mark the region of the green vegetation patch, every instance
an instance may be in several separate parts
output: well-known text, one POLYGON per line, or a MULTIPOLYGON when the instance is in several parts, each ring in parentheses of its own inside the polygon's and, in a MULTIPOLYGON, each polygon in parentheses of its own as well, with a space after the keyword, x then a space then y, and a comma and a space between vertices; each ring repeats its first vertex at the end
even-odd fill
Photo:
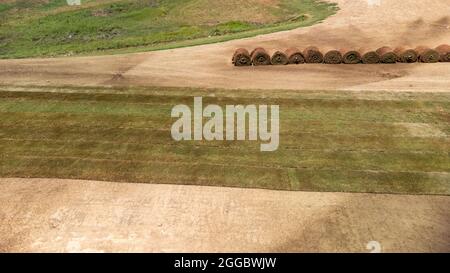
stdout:
POLYGON ((156 88, 108 88, 12 87, 2 86, 0 90, 0 177, 48 177, 148 183, 167 183, 290 190, 450 195, 450 93, 391 93, 327 92, 233 91, 201 89, 156 88), (202 96, 205 104, 232 105, 275 104, 280 106, 280 145, 278 151, 266 153, 260 152, 259 141, 174 141, 169 130, 175 120, 170 115, 172 107, 178 104, 192 105, 194 96, 202 96))
POLYGON ((217 42, 310 25, 319 22, 337 11, 336 5, 313 0, 274 0, 267 3, 253 0, 245 1, 231 0, 227 1, 215 0, 187 0, 83 1, 81 6, 68 6, 65 0, 52 0, 50 1, 18 1, 10 3, 0 4, 0 58, 20 58, 38 56, 50 56, 105 52, 111 53, 128 51, 151 50, 217 42))

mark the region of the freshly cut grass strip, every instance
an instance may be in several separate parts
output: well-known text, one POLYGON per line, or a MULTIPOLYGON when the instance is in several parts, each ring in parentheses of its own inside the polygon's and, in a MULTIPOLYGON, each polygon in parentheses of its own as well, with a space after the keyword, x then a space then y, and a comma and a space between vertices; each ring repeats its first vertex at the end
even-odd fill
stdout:
POLYGON ((0 136, 0 177, 49 177, 131 182, 193 184, 215 186, 231 186, 276 189, 429 194, 450 194, 450 160, 448 153, 450 146, 448 117, 450 109, 450 95, 438 93, 413 94, 400 92, 383 92, 375 95, 362 92, 339 92, 317 91, 305 92, 246 90, 214 90, 196 89, 154 87, 110 88, 76 87, 25 87, 21 92, 15 87, 2 86, 0 94, 0 136), (277 104, 284 109, 280 114, 280 148, 272 153, 261 157, 260 142, 248 141, 187 141, 175 142, 169 134, 174 120, 169 116, 173 105, 192 103, 192 95, 204 96, 208 104, 226 105, 277 104))
POLYGON ((264 48, 259 48, 261 47, 254 49, 251 54, 251 58, 253 65, 257 66, 264 65, 270 65, 271 63, 271 59, 269 55, 264 48))
POLYGON ((398 62, 407 63, 413 63, 417 62, 418 58, 418 54, 415 50, 406 48, 404 47, 397 47, 394 51, 394 52, 397 56, 397 60, 398 62))
POLYGON ((236 66, 250 66, 252 63, 251 58, 249 53, 246 49, 242 48, 240 48, 235 51, 235 52, 232 59, 232 63, 236 66))
POLYGON ((383 63, 389 64, 393 64, 397 62, 398 57, 397 56, 392 49, 392 48, 385 46, 376 50, 376 52, 380 57, 380 61, 383 63))
POLYGON ((305 63, 305 59, 303 55, 299 49, 295 48, 290 48, 286 50, 286 55, 288 59, 289 64, 301 64, 305 63))
POLYGON ((441 56, 440 56, 439 52, 433 49, 431 49, 425 46, 420 46, 415 49, 419 56, 419 60, 424 63, 434 63, 439 62, 441 56))
POLYGON ((287 55, 284 53, 280 51, 276 51, 272 56, 271 60, 271 64, 274 65, 287 65, 289 61, 287 55))
POLYGON ((348 64, 357 64, 361 62, 361 55, 358 51, 354 50, 341 49, 340 52, 342 54, 343 58, 343 63, 348 64))
POLYGON ((311 46, 312 47, 307 47, 303 52, 303 54, 305 58, 306 63, 323 63, 323 55, 317 47, 311 46))
POLYGON ((440 61, 443 62, 450 62, 450 45, 446 44, 444 44, 439 46, 435 49, 440 55, 440 61))
POLYGON ((362 49, 358 50, 361 54, 362 62, 365 64, 376 64, 380 62, 380 56, 374 51, 362 49))
POLYGON ((341 52, 340 52, 337 50, 331 50, 327 52, 324 57, 324 63, 329 64, 341 64, 343 59, 341 52))

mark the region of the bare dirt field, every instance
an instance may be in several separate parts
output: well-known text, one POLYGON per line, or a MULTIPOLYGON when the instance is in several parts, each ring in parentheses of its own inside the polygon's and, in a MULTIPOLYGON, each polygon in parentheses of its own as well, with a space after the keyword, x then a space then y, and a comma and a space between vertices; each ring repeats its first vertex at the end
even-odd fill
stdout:
MULTIPOLYGON (((368 252, 365 245, 370 241, 378 241, 386 252, 410 251, 429 252, 450 252, 450 196, 419 196, 296 192, 181 186, 134 184, 48 179, 0 179, 0 252, 11 251, 121 251, 173 251, 270 252, 339 251, 368 252)), ((323 48, 358 47, 364 46, 374 48, 386 45, 423 45, 434 46, 450 42, 450 6, 447 0, 383 0, 381 6, 368 7, 368 1, 335 0, 341 9, 336 15, 316 26, 217 44, 163 51, 107 56, 11 60, 0 60, 0 84, 37 85, 116 86, 126 85, 200 87, 240 89, 341 90, 448 92, 450 84, 450 64, 342 65, 304 65, 280 67, 258 67, 236 68, 231 65, 231 56, 236 47, 264 46, 268 49, 313 45, 323 48)))
POLYGON ((107 182, 44 179, 0 179, 0 251, 14 251, 27 252, 31 251, 82 252, 112 251, 127 252, 131 251, 198 252, 210 251, 227 252, 307 252, 311 251, 328 252, 370 252, 366 248, 369 241, 379 241, 383 252, 446 252, 450 251, 449 229, 450 225, 450 198, 442 196, 373 195, 365 194, 290 192, 209 187, 112 183, 107 182))
POLYGON ((349 65, 304 65, 280 67, 272 67, 234 68, 231 64, 232 52, 238 47, 252 48, 262 46, 270 50, 297 46, 301 48, 310 45, 315 45, 322 48, 361 47, 377 48, 386 45, 394 47, 398 45, 413 46, 421 45, 434 46, 450 42, 450 6, 447 0, 418 1, 414 0, 382 0, 380 6, 368 6, 370 1, 336 0, 340 8, 338 14, 315 26, 223 43, 155 52, 109 56, 85 57, 74 57, 47 59, 0 60, 0 83, 6 84, 71 85, 134 85, 212 87, 244 89, 282 89, 371 90, 428 91, 447 91, 450 84, 450 64, 349 65))

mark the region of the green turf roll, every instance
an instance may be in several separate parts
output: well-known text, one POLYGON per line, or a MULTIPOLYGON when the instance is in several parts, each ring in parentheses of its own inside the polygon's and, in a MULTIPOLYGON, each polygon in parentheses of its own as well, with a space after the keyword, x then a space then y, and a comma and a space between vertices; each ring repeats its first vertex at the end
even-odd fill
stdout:
POLYGON ((406 48, 407 47, 397 47, 394 51, 394 52, 397 56, 398 59, 397 60, 398 62, 407 63, 413 63, 417 62, 418 58, 418 54, 415 50, 406 48))
POLYGON ((301 64, 305 63, 305 59, 303 55, 299 49, 294 47, 286 50, 286 53, 285 53, 288 59, 289 64, 301 64))
POLYGON ((303 51, 303 55, 305 58, 306 63, 323 63, 323 55, 317 47, 311 46, 309 47, 308 47, 303 51))
POLYGON ((382 63, 389 64, 393 64, 397 62, 398 57, 390 47, 386 46, 385 46, 376 50, 376 53, 380 56, 380 60, 382 63))
POLYGON ((287 65, 289 61, 287 56, 284 52, 278 51, 276 51, 272 56, 271 60, 271 64, 274 65, 287 65))
POLYGON ((235 51, 235 52, 232 59, 232 63, 236 66, 249 66, 252 64, 251 59, 249 52, 245 49, 244 48, 240 48, 235 51))
POLYGON ((440 61, 443 62, 450 62, 450 45, 446 44, 444 44, 439 46, 435 49, 440 55, 440 61))
POLYGON ((271 59, 269 55, 264 48, 259 47, 254 49, 251 54, 251 58, 253 65, 257 66, 264 65, 270 65, 271 63, 271 59))
POLYGON ((328 50, 324 56, 324 63, 329 64, 341 64, 343 59, 341 52, 337 50, 328 50))
POLYGON ((354 50, 341 49, 340 51, 343 57, 343 63, 348 64, 356 64, 361 63, 361 55, 358 51, 354 50))
POLYGON ((429 47, 424 46, 420 46, 415 49, 416 50, 419 56, 419 60, 424 63, 434 63, 439 62, 441 56, 440 55, 436 50, 428 48, 429 47))
POLYGON ((380 56, 375 52, 377 51, 362 49, 358 50, 361 54, 361 58, 363 63, 366 64, 375 64, 380 63, 380 56))

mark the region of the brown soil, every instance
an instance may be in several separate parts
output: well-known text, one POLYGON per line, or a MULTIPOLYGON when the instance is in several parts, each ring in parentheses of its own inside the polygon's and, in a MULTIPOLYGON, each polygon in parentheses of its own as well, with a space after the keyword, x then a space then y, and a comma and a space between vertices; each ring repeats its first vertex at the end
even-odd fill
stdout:
POLYGON ((114 183, 105 182, 44 179, 0 179, 0 251, 89 252, 129 252, 133 251, 146 252, 216 252, 330 252, 370 252, 366 247, 370 241, 380 242, 382 252, 450 252, 450 197, 440 196, 420 196, 295 192, 188 186, 114 183))

